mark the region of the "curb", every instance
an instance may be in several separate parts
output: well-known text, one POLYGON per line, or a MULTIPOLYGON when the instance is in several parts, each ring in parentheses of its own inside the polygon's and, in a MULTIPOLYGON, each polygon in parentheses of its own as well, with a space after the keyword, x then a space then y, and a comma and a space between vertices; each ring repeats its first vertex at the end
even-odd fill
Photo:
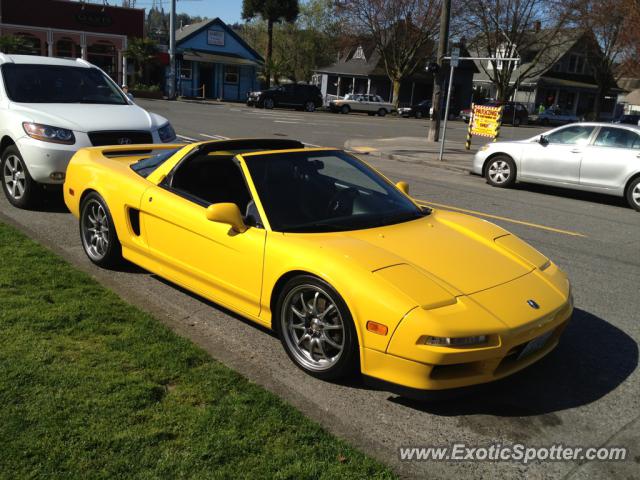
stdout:
POLYGON ((395 154, 391 154, 378 151, 368 152, 361 152, 350 150, 353 153, 359 155, 365 155, 392 160, 404 163, 420 164, 441 169, 466 173, 471 173, 471 168, 469 167, 447 163, 446 160, 442 161, 434 160, 427 160, 421 159, 416 156, 401 155, 395 154))

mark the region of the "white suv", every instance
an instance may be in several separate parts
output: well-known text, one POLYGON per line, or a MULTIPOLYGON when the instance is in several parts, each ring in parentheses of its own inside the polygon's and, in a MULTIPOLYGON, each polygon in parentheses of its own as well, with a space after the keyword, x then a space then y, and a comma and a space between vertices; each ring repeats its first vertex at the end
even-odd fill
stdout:
POLYGON ((92 146, 173 142, 176 138, 173 128, 165 118, 146 111, 132 102, 104 72, 86 61, 34 56, 0 54, 0 167, 2 187, 7 198, 16 207, 27 208, 36 201, 43 185, 61 185, 64 181, 67 164, 74 153, 80 148, 92 146))

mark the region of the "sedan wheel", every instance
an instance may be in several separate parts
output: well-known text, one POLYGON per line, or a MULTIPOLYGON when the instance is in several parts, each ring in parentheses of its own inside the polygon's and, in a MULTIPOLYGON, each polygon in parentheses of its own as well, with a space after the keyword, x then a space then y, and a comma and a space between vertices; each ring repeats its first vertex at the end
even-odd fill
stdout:
POLYGON ((263 101, 263 105, 265 109, 273 109, 275 105, 274 99, 268 98, 263 101))
POLYGON ((381 107, 378 111, 378 116, 383 117, 384 117, 387 113, 386 109, 382 108, 381 107))
POLYGON ((640 178, 638 178, 632 181, 627 190, 627 200, 630 206, 636 210, 640 212, 640 178))
POLYGON ((343 105, 340 110, 341 113, 344 114, 348 114, 350 111, 351 110, 349 106, 347 105, 343 105))
POLYGON ((83 248, 86 254, 92 262, 100 266, 108 267, 117 265, 121 260, 121 246, 117 236, 112 218, 107 206, 101 196, 94 192, 91 192, 82 203, 80 221, 80 231, 83 248))
POLYGON ((315 103, 311 101, 307 101, 304 107, 305 111, 310 112, 314 112, 316 108, 315 105, 315 103))
POLYGON ((1 163, 2 179, 2 185, 5 195, 10 203, 19 208, 28 208, 32 206, 37 199, 39 191, 38 186, 30 176, 23 159, 16 146, 8 146, 3 153, 1 163))
POLYGON ((415 116, 416 119, 421 119, 423 115, 421 111, 416 111, 415 116))
POLYGON ((282 343, 287 353, 297 366, 311 375, 325 379, 341 378, 352 371, 356 360, 357 342, 352 320, 344 302, 329 285, 311 276, 301 276, 290 281, 285 288, 277 310, 279 317, 278 329, 282 343))
POLYGON ((499 155, 490 160, 486 168, 485 176, 488 183, 497 187, 506 187, 510 186, 515 182, 516 174, 515 164, 511 158, 504 155, 499 155))

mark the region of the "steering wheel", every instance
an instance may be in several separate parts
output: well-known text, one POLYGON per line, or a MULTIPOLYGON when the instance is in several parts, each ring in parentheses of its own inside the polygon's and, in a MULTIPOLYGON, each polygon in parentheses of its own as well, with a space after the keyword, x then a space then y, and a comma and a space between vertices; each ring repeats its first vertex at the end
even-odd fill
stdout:
POLYGON ((328 204, 327 209, 327 217, 336 217, 345 216, 351 214, 353 210, 354 199, 359 195, 359 190, 353 187, 349 187, 344 189, 340 189, 333 195, 328 204))

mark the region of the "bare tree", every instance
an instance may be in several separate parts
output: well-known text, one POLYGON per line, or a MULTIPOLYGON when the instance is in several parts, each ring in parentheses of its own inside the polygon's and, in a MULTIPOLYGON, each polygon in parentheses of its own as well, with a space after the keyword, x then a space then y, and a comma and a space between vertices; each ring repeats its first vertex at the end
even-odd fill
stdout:
POLYGON ((600 118, 602 100, 617 85, 617 81, 623 76, 632 72, 634 65, 633 57, 637 59, 638 47, 637 22, 637 12, 638 2, 625 0, 580 0, 576 5, 576 22, 580 27, 593 34, 593 39, 587 47, 587 64, 598 86, 597 92, 593 107, 593 116, 596 121, 600 118))
POLYGON ((496 87, 498 100, 507 100, 512 94, 517 83, 539 75, 557 61, 561 50, 557 47, 565 41, 564 30, 571 18, 571 7, 561 0, 468 0, 463 2, 457 2, 454 17, 457 28, 467 36, 469 52, 476 56, 498 58, 522 58, 516 72, 516 62, 503 62, 499 60, 479 62, 480 67, 496 87))
POLYGON ((398 104, 401 81, 412 74, 426 62, 425 52, 437 34, 440 3, 438 0, 345 0, 337 2, 338 11, 356 35, 363 35, 371 38, 381 58, 387 75, 393 84, 393 104, 398 104))

